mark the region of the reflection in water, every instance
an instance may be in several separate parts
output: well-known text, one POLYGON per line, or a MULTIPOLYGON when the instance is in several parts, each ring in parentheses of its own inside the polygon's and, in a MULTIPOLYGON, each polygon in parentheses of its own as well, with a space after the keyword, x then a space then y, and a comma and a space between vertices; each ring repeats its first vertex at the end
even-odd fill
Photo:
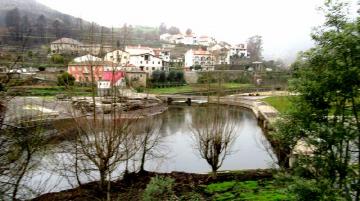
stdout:
MULTIPOLYGON (((195 172, 197 173, 210 171, 210 168, 205 160, 201 159, 197 150, 195 149, 191 131, 190 129, 193 117, 198 116, 199 119, 204 113, 205 107, 183 107, 171 106, 169 110, 160 116, 163 122, 160 132, 162 132, 168 137, 164 140, 167 148, 168 146, 170 155, 166 160, 161 160, 149 161, 145 169, 164 172, 175 171, 195 172)), ((228 107, 222 106, 222 111, 228 113, 231 121, 234 121, 235 125, 235 131, 237 134, 237 138, 232 148, 232 154, 226 157, 223 165, 219 170, 233 170, 244 169, 267 168, 273 164, 271 158, 265 148, 268 144, 264 138, 261 128, 257 125, 257 121, 252 113, 248 111, 234 107, 228 107)))
MULTIPOLYGON (((163 135, 162 144, 156 151, 167 156, 148 160, 145 164, 145 169, 149 171, 156 171, 163 172, 178 171, 198 173, 209 172, 211 169, 204 159, 200 158, 198 151, 195 148, 192 134, 190 128, 192 123, 192 119, 196 116, 200 118, 205 108, 201 106, 184 107, 180 106, 171 106, 168 111, 155 117, 150 117, 159 122, 160 129, 155 129, 163 135)), ((257 125, 257 121, 253 114, 249 111, 235 107, 231 107, 221 106, 221 111, 227 112, 231 117, 231 121, 234 121, 237 137, 232 147, 232 154, 227 156, 222 166, 219 170, 235 170, 246 169, 269 168, 274 164, 271 157, 265 148, 269 146, 263 135, 261 128, 257 125)), ((44 192, 57 191, 75 187, 68 183, 76 184, 74 181, 69 182, 66 178, 59 175, 59 173, 51 171, 60 163, 53 162, 52 159, 63 160, 70 160, 67 153, 62 153, 62 148, 54 148, 54 152, 49 154, 43 158, 42 166, 31 178, 27 183, 30 187, 36 185, 45 178, 50 177, 46 186, 44 192)), ((118 170, 112 178, 116 179, 124 169, 124 164, 121 164, 118 170)), ((130 166, 134 169, 138 169, 139 165, 139 156, 130 166)), ((83 182, 90 180, 82 177, 83 182)), ((139 124, 147 119, 141 119, 139 124)), ((98 177, 95 173, 94 178, 98 177)))

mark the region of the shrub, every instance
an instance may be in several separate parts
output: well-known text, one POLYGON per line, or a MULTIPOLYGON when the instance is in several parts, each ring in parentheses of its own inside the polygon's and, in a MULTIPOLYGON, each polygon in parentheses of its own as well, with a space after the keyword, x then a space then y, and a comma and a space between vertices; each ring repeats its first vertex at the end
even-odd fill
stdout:
POLYGON ((334 189, 333 189, 329 181, 325 180, 315 181, 317 180, 309 180, 300 178, 296 178, 293 182, 288 188, 288 189, 294 196, 294 200, 298 201, 319 200, 336 201, 345 200, 345 198, 340 195, 341 194, 334 189))
POLYGON ((57 54, 53 54, 51 57, 51 61, 56 64, 63 64, 64 62, 64 57, 61 55, 57 54))
POLYGON ((163 70, 162 72, 161 70, 159 80, 157 81, 162 82, 166 82, 166 74, 163 70))
POLYGON ((63 86, 67 87, 69 86, 73 86, 75 82, 75 77, 74 77, 70 74, 67 72, 66 72, 62 73, 62 74, 58 76, 57 82, 58 86, 63 86))
POLYGON ((154 72, 153 70, 152 77, 152 81, 155 82, 159 82, 160 78, 160 76, 161 72, 159 70, 155 70, 154 72))
POLYGON ((185 82, 184 75, 185 74, 181 71, 177 71, 176 74, 176 79, 174 79, 178 82, 185 82))
POLYGON ((200 65, 195 65, 194 68, 194 70, 202 70, 202 66, 200 65))
POLYGON ((170 71, 168 75, 167 81, 168 80, 169 82, 173 82, 176 81, 176 71, 170 71))
POLYGON ((156 176, 156 177, 151 178, 151 180, 147 186, 143 194, 143 200, 145 201, 149 201, 168 200, 175 200, 176 197, 174 191, 173 192, 174 179, 166 177, 160 177, 156 176))
POLYGON ((145 91, 143 87, 138 87, 135 89, 137 93, 143 93, 145 91))

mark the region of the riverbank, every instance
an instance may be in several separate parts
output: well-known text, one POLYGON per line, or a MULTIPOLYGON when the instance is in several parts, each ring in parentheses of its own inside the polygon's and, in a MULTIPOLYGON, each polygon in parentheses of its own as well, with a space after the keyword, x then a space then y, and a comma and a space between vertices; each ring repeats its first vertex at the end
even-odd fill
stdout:
MULTIPOLYGON (((261 170, 248 170, 232 172, 220 172, 215 180, 210 174, 197 174, 180 172, 162 173, 151 172, 135 173, 131 173, 120 180, 111 183, 111 196, 113 200, 129 200, 133 201, 142 200, 142 196, 144 191, 152 178, 157 176, 171 178, 175 180, 174 184, 172 189, 177 197, 182 199, 178 200, 188 200, 189 196, 196 195, 199 199, 195 200, 209 200, 216 194, 220 194, 215 189, 217 184, 225 190, 230 191, 231 189, 224 189, 223 184, 229 186, 229 182, 232 182, 234 188, 237 184, 241 185, 241 182, 254 181, 260 181, 257 190, 258 192, 266 189, 270 186, 261 185, 273 179, 274 170, 270 169, 263 169, 261 170)), ((50 193, 42 195, 32 200, 33 201, 63 201, 67 200, 80 201, 100 199, 104 199, 106 195, 99 193, 97 182, 91 182, 76 188, 54 193, 50 193)), ((253 192, 246 195, 249 199, 258 193, 255 191, 251 190, 253 192)), ((247 200, 246 197, 242 200, 247 200)), ((268 196, 272 197, 269 193, 268 196)), ((274 191, 273 193, 279 193, 274 191)))

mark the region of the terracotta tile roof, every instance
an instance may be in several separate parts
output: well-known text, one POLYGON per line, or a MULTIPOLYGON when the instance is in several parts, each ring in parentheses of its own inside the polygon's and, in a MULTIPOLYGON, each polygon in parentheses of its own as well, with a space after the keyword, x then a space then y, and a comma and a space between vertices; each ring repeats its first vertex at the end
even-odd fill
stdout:
POLYGON ((111 66, 112 68, 112 66, 116 67, 117 65, 117 64, 110 61, 85 61, 81 62, 73 62, 69 63, 69 66, 81 66, 86 65, 107 66, 111 66))

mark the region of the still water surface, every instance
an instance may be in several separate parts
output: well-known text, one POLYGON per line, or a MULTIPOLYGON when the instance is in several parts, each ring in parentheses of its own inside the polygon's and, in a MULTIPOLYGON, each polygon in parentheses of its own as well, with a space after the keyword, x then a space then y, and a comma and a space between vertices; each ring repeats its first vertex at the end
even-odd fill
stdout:
MULTIPOLYGON (((160 152, 165 153, 166 157, 148 160, 145 164, 145 169, 149 171, 168 172, 175 171, 179 171, 195 173, 202 173, 212 171, 205 160, 200 158, 198 151, 195 149, 194 142, 191 130, 191 124, 194 117, 201 118, 203 107, 195 106, 190 107, 180 106, 171 106, 167 111, 157 116, 162 123, 159 130, 164 137, 160 152)), ((236 107, 228 107, 222 106, 221 111, 230 113, 231 120, 235 125, 236 139, 232 148, 232 154, 226 158, 220 170, 237 170, 248 169, 269 168, 273 166, 274 162, 269 153, 269 145, 264 136, 261 128, 257 125, 257 121, 252 112, 247 110, 236 107)), ((55 172, 51 171, 51 168, 59 165, 50 161, 54 158, 62 155, 53 153, 48 155, 42 159, 41 166, 31 177, 26 183, 29 186, 34 187, 43 186, 45 192, 63 190, 68 188, 72 188, 68 180, 55 172), (43 182, 46 178, 46 184, 43 182)), ((85 181, 90 180, 87 178, 81 178, 85 181)), ((125 167, 122 164, 121 169, 125 167)))

